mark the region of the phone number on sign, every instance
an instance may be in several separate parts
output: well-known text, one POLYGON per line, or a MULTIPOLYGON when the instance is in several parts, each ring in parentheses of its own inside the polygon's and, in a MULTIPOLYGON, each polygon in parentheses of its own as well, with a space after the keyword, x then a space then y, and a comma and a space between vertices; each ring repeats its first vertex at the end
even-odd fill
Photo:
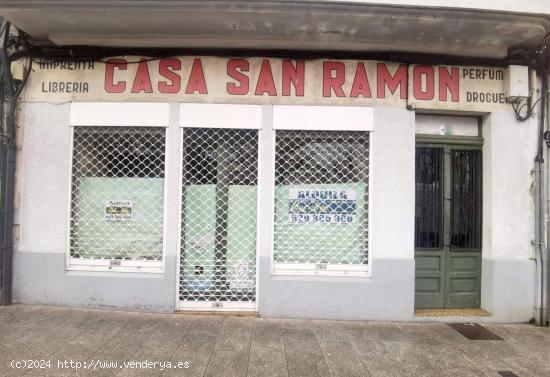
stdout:
POLYGON ((290 223, 327 223, 346 224, 355 222, 355 215, 343 215, 307 214, 294 214, 289 216, 290 223))

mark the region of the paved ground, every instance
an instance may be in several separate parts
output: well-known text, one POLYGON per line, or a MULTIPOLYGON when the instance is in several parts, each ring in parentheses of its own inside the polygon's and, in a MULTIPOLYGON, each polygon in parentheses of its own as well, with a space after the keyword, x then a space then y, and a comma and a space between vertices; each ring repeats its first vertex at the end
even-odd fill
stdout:
POLYGON ((0 376, 76 376, 85 375, 120 376, 255 376, 260 377, 283 376, 305 377, 310 376, 385 376, 500 376, 499 371, 510 371, 519 376, 550 376, 550 329, 524 325, 485 325, 489 329, 502 337, 502 341, 472 341, 443 323, 408 323, 284 320, 238 317, 151 314, 36 306, 15 305, 0 308, 0 376), (180 369, 161 369, 163 365, 145 365, 146 361, 169 362, 180 369), (31 359, 37 368, 24 368, 31 359), (120 364, 125 361, 136 361, 121 369, 120 364), (74 370, 78 367, 92 366, 89 370, 74 370), (58 368, 65 361, 67 368, 58 368))

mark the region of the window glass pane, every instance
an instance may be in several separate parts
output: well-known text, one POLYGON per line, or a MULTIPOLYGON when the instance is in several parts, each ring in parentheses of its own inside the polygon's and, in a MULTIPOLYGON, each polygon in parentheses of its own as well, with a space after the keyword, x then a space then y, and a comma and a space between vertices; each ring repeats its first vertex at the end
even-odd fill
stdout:
POLYGON ((452 190, 451 213, 451 246, 454 248, 465 249, 479 249, 481 246, 481 151, 471 150, 452 150, 452 190))
POLYGON ((416 197, 415 222, 415 248, 442 248, 442 207, 443 183, 442 179, 443 159, 443 148, 431 148, 417 147, 415 161, 416 165, 415 170, 416 197))
POLYGON ((183 167, 183 199, 180 300, 195 301, 244 301, 251 302, 255 301, 256 261, 256 231, 257 227, 256 206, 258 170, 258 130, 187 128, 184 130, 183 167))
POLYGON ((426 115, 428 114, 416 114, 415 119, 415 128, 416 134, 432 135, 463 136, 477 137, 481 136, 479 131, 478 118, 474 117, 458 116, 426 115))
POLYGON ((154 260, 162 260, 163 238, 165 134, 164 128, 134 127, 76 127, 74 131, 70 243, 70 255, 75 258, 102 259, 154 260))
POLYGON ((369 132, 311 131, 276 131, 275 191, 275 232, 274 261, 280 263, 319 263, 342 264, 366 264, 368 245, 368 222, 369 132))

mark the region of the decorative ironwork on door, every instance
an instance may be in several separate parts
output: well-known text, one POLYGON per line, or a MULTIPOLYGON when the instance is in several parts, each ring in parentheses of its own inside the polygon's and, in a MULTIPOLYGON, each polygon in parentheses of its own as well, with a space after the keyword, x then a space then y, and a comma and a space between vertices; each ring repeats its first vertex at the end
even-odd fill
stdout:
POLYGON ((416 190, 415 231, 415 247, 426 249, 440 249, 443 245, 443 239, 442 235, 443 231, 442 216, 443 192, 443 148, 428 148, 416 147, 416 165, 415 170, 416 178, 415 180, 416 190))
POLYGON ((453 171, 452 178, 451 226, 451 247, 458 249, 481 249, 481 152, 474 150, 453 150, 451 155, 453 171))

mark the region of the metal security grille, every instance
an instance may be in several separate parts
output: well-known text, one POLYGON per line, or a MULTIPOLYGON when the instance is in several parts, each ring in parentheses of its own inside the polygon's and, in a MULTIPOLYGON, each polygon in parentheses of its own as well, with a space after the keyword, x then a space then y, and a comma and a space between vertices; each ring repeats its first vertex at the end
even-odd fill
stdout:
POLYGON ((256 207, 258 172, 258 130, 189 128, 184 130, 183 165, 183 204, 180 279, 180 300, 197 302, 202 301, 222 302, 227 301, 255 302, 256 274, 256 230, 257 224, 256 207))
POLYGON ((439 148, 416 147, 415 172, 416 196, 415 201, 416 205, 415 216, 415 248, 433 248, 438 249, 442 247, 442 215, 443 193, 443 162, 444 148, 439 148))
POLYGON ((276 131, 275 186, 275 208, 274 261, 278 263, 291 264, 366 264, 368 259, 368 190, 369 168, 369 132, 317 131, 282 131, 276 131))
POLYGON ((73 138, 71 215, 70 238, 70 254, 72 258, 89 259, 154 260, 161 260, 163 247, 164 180, 165 162, 165 130, 161 128, 145 127, 75 127, 73 138))
POLYGON ((458 249, 481 249, 481 192, 482 188, 481 181, 481 151, 477 150, 452 150, 452 167, 453 171, 452 178, 451 224, 451 247, 458 249))

